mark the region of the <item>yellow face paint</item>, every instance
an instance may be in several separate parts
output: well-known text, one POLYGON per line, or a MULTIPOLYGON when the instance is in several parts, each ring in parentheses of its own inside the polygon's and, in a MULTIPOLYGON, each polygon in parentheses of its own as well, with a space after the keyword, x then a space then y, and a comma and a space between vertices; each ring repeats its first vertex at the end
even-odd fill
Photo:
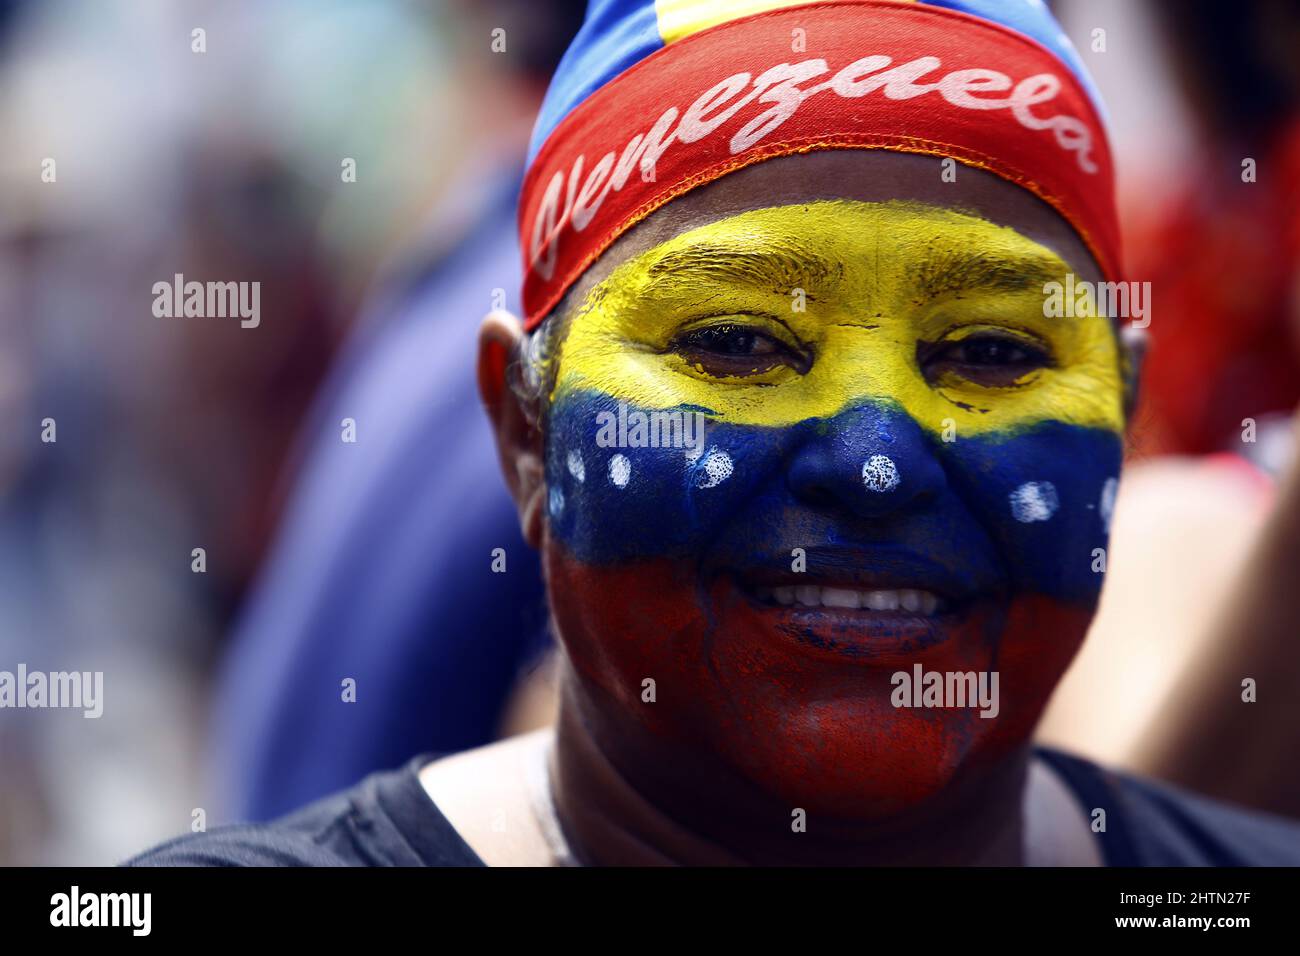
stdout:
POLYGON ((573 320, 561 351, 553 401, 569 391, 591 389, 649 410, 694 405, 733 425, 785 426, 811 418, 829 417, 870 398, 896 402, 915 422, 936 435, 953 426, 963 435, 1017 429, 1048 420, 1121 432, 1123 425, 1121 371, 1116 337, 1108 319, 1095 313, 1061 319, 1044 316, 1045 282, 1062 282, 1072 268, 1052 251, 1013 230, 968 214, 917 203, 828 201, 748 211, 686 232, 623 263, 591 292, 573 320), (747 375, 711 375, 673 347, 684 332, 713 325, 745 326, 807 354, 811 362, 799 370, 783 365, 747 375), (1050 357, 1047 366, 993 388, 950 372, 926 378, 917 350, 983 333, 1030 344, 1050 357))

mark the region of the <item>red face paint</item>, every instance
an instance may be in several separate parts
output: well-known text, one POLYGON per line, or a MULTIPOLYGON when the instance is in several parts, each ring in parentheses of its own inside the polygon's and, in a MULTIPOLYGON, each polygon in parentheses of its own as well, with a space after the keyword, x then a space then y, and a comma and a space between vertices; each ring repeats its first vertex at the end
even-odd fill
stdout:
POLYGON ((577 672, 618 700, 632 719, 684 749, 714 753, 773 795, 809 810, 850 819, 886 816, 909 808, 944 789, 958 771, 972 772, 1019 747, 1032 731, 1050 694, 1084 637, 1092 613, 1040 595, 1020 596, 968 615, 943 642, 920 654, 884 654, 868 664, 836 652, 813 650, 782 623, 782 613, 756 604, 725 578, 715 581, 702 602, 691 564, 666 560, 616 567, 590 566, 575 560, 558 544, 547 547, 546 566, 555 617, 577 672), (917 663, 936 671, 999 671, 1000 712, 996 719, 979 718, 977 709, 897 708, 891 705, 891 674, 917 663), (655 679, 656 702, 641 701, 642 680, 655 679))

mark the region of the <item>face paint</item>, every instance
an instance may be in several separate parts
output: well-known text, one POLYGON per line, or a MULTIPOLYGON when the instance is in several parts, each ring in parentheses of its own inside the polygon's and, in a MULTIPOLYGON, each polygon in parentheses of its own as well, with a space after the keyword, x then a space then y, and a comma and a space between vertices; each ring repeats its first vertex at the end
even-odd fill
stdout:
POLYGON ((962 213, 906 203, 821 202, 751 211, 686 232, 622 264, 592 292, 563 344, 547 419, 548 587, 559 630, 576 667, 654 732, 715 755, 782 800, 846 817, 892 814, 913 806, 1024 742, 1089 624, 1101 584, 1094 549, 1103 548, 1121 453, 1121 378, 1114 333, 1105 317, 1044 318, 1043 285, 1072 271, 1056 254, 1014 231, 962 213), (977 709, 895 708, 890 675, 920 662, 928 672, 999 672, 1001 704, 996 719, 981 718, 977 709), (610 447, 601 422, 701 413, 704 441, 687 447, 637 441, 633 429, 622 429, 623 447, 610 447), (852 604, 864 595, 878 607, 800 606, 798 599, 852 604), (656 703, 639 699, 646 677, 656 680, 656 703), (888 591, 903 591, 904 607, 890 609, 888 591))

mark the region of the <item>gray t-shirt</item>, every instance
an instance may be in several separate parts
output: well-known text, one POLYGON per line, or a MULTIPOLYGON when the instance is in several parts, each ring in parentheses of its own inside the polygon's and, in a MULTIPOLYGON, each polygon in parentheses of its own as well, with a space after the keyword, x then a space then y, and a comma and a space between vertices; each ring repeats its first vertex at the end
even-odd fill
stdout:
MULTIPOLYGON (((322 799, 271 823, 227 826, 174 839, 129 860, 124 866, 480 866, 485 865, 426 794, 418 778, 419 769, 436 756, 423 753, 396 770, 374 773, 350 789, 322 799)), ((1300 866, 1300 822, 1234 807, 1134 776, 1107 770, 1086 760, 1044 747, 1035 752, 1055 770, 1083 807, 1106 809, 1106 831, 1096 834, 1104 862, 1110 866, 1300 866)))

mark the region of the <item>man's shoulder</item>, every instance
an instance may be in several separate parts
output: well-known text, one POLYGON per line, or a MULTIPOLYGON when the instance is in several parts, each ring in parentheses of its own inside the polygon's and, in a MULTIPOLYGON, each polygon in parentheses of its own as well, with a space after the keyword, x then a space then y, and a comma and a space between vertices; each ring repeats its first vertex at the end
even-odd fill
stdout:
POLYGON ((280 820, 265 824, 246 824, 222 826, 209 831, 190 834, 169 840, 120 864, 127 867, 313 867, 366 865, 356 860, 339 854, 316 840, 313 834, 290 830, 280 820))
POLYGON ((1300 822, 1204 797, 1142 777, 1118 774, 1127 786, 1126 796, 1132 816, 1136 816, 1135 840, 1153 859, 1151 865, 1276 866, 1300 866, 1300 822))
POLYGON ((1217 801, 1143 776, 1102 767, 1080 757, 1045 749, 1039 751, 1065 779, 1087 811, 1110 865, 1155 866, 1300 866, 1300 821, 1217 801))
POLYGON ((323 798, 272 822, 229 825, 172 839, 126 861, 121 865, 135 867, 294 867, 408 866, 475 865, 476 859, 422 789, 417 778, 418 769, 431 758, 422 754, 399 769, 374 773, 352 787, 323 798))

